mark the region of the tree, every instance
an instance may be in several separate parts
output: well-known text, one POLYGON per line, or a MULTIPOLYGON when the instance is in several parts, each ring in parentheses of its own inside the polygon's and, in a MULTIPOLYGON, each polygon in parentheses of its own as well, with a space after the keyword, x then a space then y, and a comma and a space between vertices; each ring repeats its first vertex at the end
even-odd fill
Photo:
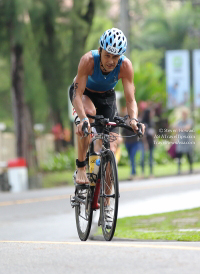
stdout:
POLYGON ((73 3, 73 7, 71 12, 70 21, 70 27, 72 31, 71 42, 71 47, 69 59, 70 65, 70 69, 69 74, 70 72, 71 82, 75 76, 77 72, 78 63, 79 63, 81 56, 85 53, 85 49, 86 41, 88 37, 91 30, 92 22, 94 17, 96 4, 97 0, 84 0, 82 1, 74 1, 73 3))
POLYGON ((36 166, 36 159, 33 155, 32 151, 34 150, 34 142, 33 133, 31 129, 32 127, 29 110, 25 103, 24 96, 24 62, 23 58, 24 52, 24 47, 23 45, 25 37, 25 19, 27 12, 31 5, 31 1, 25 2, 21 0, 2 0, 0 3, 0 10, 1 14, 0 19, 1 35, 1 40, 8 45, 10 49, 11 81, 11 87, 12 105, 14 117, 16 137, 17 141, 16 143, 17 157, 25 157, 29 166, 36 166))
POLYGON ((156 0, 143 2, 138 0, 139 1, 131 1, 132 24, 132 43, 133 47, 142 50, 146 50, 154 48, 161 48, 169 50, 174 49, 180 49, 184 48, 185 41, 189 34, 191 28, 196 25, 197 21, 195 15, 195 11, 192 6, 191 3, 187 3, 175 9, 168 7, 169 3, 164 1, 160 1, 156 0))
MULTIPOLYGON (((46 1, 38 0, 38 5, 34 6, 30 13, 33 31, 37 45, 39 56, 39 61, 42 73, 42 77, 46 87, 48 103, 50 108, 51 125, 61 124, 62 128, 64 128, 64 116, 66 116, 67 108, 67 95, 66 97, 68 75, 67 74, 67 62, 68 58, 66 48, 69 48, 66 42, 68 27, 66 20, 67 12, 63 12, 62 9, 63 1, 45 0, 46 1), (66 31, 63 31, 64 27, 66 31)), ((56 140, 55 145, 57 151, 60 151, 62 146, 61 140, 56 140)))

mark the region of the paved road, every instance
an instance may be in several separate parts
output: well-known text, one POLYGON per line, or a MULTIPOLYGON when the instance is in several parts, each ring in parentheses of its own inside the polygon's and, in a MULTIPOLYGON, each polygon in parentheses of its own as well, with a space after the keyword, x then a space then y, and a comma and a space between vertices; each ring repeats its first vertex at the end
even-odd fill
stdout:
MULTIPOLYGON (((198 262, 200 255, 200 243, 160 242, 113 241, 112 243, 93 241, 89 241, 86 243, 81 243, 78 239, 75 226, 74 213, 69 204, 69 197, 73 192, 73 188, 61 188, 29 191, 22 193, 0 193, 0 273, 65 273, 90 273, 95 266, 95 273, 109 273, 114 270, 117 273, 156 273, 200 273, 200 266, 198 262), (92 269, 88 272, 88 265, 92 269)), ((172 177, 161 179, 141 181, 137 182, 124 182, 120 183, 120 188, 121 196, 120 201, 119 216, 125 216, 154 213, 200 206, 200 175, 191 175, 190 176, 172 177)))
POLYGON ((8 274, 12 273, 17 274, 34 274, 39 273, 58 274, 71 273, 75 274, 86 273, 108 274, 113 273, 159 274, 200 274, 199 260, 200 254, 200 243, 156 243, 122 242, 89 242, 83 243, 79 242, 41 243, 32 242, 28 243, 1 243, 0 269, 0 273, 4 274, 8 274))

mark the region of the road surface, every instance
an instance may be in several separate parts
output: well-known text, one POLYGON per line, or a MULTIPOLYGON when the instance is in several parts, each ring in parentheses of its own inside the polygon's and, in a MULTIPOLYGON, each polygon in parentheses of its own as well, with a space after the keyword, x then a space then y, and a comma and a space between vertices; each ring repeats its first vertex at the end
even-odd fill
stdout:
MULTIPOLYGON (((29 191, 21 193, 0 193, 0 273, 4 274, 11 273, 90 273, 95 271, 97 273, 109 273, 113 272, 118 273, 176 273, 200 273, 200 266, 199 262, 200 252, 200 242, 194 243, 185 242, 131 241, 125 241, 115 240, 111 242, 97 241, 88 241, 85 243, 80 242, 77 236, 75 223, 74 212, 71 208, 69 202, 70 194, 74 193, 72 187, 60 187, 60 188, 36 190, 29 191)), ((120 199, 119 217, 155 213, 195 207, 200 207, 200 175, 191 175, 189 176, 180 176, 134 182, 120 182, 120 191, 121 195, 120 199)), ((97 213, 94 221, 98 219, 97 213)))

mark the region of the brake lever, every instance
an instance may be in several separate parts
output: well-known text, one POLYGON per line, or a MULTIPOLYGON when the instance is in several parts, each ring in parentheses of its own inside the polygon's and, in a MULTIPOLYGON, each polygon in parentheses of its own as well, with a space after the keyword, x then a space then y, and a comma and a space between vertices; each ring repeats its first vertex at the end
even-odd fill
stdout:
POLYGON ((82 137, 87 137, 89 135, 88 128, 88 122, 86 121, 84 121, 82 128, 82 130, 84 134, 84 136, 82 137))
POLYGON ((141 138, 143 137, 142 128, 142 127, 141 123, 137 123, 138 130, 137 133, 138 137, 141 138))
POLYGON ((126 119, 126 116, 124 117, 115 116, 114 118, 114 122, 118 123, 116 124, 121 124, 125 123, 126 119))

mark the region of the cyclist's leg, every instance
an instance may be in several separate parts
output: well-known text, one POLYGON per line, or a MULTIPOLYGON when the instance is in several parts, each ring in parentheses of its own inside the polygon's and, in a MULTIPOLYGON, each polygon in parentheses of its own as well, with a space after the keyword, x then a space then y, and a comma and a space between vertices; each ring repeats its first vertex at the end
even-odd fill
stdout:
MULTIPOLYGON (((80 162, 85 161, 87 151, 89 144, 90 136, 83 138, 82 138, 79 136, 77 136, 78 150, 78 159, 80 162)), ((84 94, 82 98, 84 109, 86 114, 95 115, 96 115, 96 111, 95 107, 93 103, 89 97, 85 95, 84 94)), ((76 177, 76 182, 80 184, 89 183, 88 179, 86 175, 86 168, 84 167, 78 168, 78 169, 76 177)), ((91 123, 91 120, 90 121, 91 123)))
POLYGON ((154 174, 153 173, 153 147, 150 147, 149 150, 149 159, 150 171, 150 175, 154 174))
POLYGON ((181 163, 182 153, 181 152, 177 152, 178 162, 178 174, 180 174, 181 170, 181 163))
POLYGON ((192 163, 193 164, 192 150, 186 153, 187 154, 187 158, 190 166, 190 173, 194 172, 193 171, 192 163))
MULTIPOLYGON (((102 114, 105 118, 109 118, 109 121, 114 122, 114 118, 118 113, 117 114, 116 98, 115 91, 113 90, 111 90, 102 95, 102 97, 99 101, 99 104, 101 104, 101 108, 98 108, 98 105, 97 108, 97 114, 102 114)), ((110 141, 110 149, 115 155, 118 146, 119 144, 119 138, 118 129, 111 128, 110 131, 110 135, 112 135, 112 137, 110 141), (115 137, 117 138, 112 138, 115 137)), ((112 178, 110 177, 112 173, 111 170, 110 164, 107 165, 106 174, 106 178, 105 193, 108 195, 112 193, 112 186, 111 182, 112 178)), ((108 198, 103 202, 106 202, 109 207, 110 201, 110 199, 108 198)))

